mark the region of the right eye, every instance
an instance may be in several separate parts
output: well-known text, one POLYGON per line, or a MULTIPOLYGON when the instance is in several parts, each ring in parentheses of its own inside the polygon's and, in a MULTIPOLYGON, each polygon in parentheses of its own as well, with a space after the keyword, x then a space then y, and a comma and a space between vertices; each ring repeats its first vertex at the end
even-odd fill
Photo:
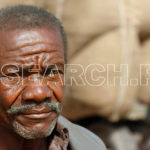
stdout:
POLYGON ((14 86, 15 85, 19 85, 17 84, 21 83, 21 79, 18 73, 11 73, 7 74, 6 76, 6 73, 4 77, 3 75, 0 80, 1 81, 1 85, 2 84, 6 87, 14 86))
POLYGON ((7 77, 18 77, 20 75, 17 73, 10 73, 5 76, 7 77))
POLYGON ((9 82, 15 82, 21 79, 20 78, 20 77, 18 73, 10 73, 6 75, 5 76, 4 78, 9 82))

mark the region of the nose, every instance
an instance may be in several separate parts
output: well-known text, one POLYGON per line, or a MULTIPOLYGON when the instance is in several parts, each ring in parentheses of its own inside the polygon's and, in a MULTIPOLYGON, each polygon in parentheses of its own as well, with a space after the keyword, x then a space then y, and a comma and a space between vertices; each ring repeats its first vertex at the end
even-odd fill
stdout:
POLYGON ((43 102, 45 100, 51 100, 52 96, 52 92, 50 88, 47 87, 47 85, 36 85, 32 84, 34 85, 27 86, 24 90, 22 94, 22 99, 24 103, 34 102, 39 103, 43 102))

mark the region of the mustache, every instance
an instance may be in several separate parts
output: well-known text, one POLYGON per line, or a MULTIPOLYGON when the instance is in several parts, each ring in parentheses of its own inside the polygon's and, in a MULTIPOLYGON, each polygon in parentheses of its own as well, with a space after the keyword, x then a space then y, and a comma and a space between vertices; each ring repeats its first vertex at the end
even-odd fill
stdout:
POLYGON ((44 103, 39 105, 35 104, 29 104, 18 106, 11 106, 11 107, 7 112, 8 114, 15 115, 20 113, 24 111, 31 110, 37 108, 43 108, 41 107, 51 108, 53 112, 54 110, 56 113, 60 113, 61 111, 61 104, 57 102, 46 102, 44 103))

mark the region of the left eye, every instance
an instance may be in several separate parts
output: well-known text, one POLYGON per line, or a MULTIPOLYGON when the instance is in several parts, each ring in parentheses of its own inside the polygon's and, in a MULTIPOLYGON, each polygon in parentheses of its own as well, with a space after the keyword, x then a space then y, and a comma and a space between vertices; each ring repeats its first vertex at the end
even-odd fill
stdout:
POLYGON ((50 74, 58 74, 60 72, 57 70, 52 70, 51 69, 50 74))
POLYGON ((51 74, 53 75, 58 74, 63 74, 63 71, 61 70, 51 70, 50 73, 51 74))

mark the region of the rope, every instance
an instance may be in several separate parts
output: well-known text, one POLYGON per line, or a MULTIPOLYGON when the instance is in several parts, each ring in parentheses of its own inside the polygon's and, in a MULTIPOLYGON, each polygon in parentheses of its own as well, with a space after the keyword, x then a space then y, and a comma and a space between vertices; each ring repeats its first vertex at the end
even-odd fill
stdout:
MULTIPOLYGON (((135 20, 133 10, 134 10, 133 7, 135 3, 135 0, 129 0, 130 3, 129 4, 128 8, 131 9, 131 12, 127 11, 129 12, 127 15, 127 13, 124 0, 121 0, 119 4, 120 23, 120 27, 121 41, 122 41, 121 45, 122 53, 121 64, 129 64, 129 66, 132 62, 134 48, 134 44, 135 26, 135 20)), ((121 86, 121 84, 118 93, 118 95, 112 118, 113 120, 117 120, 119 119, 119 115, 120 109, 121 109, 125 99, 123 98, 126 96, 126 92, 129 85, 127 86, 121 86)), ((123 71, 121 73, 122 80, 126 80, 126 73, 127 72, 123 71)), ((132 71, 128 69, 128 76, 130 75, 130 71, 132 71)))

